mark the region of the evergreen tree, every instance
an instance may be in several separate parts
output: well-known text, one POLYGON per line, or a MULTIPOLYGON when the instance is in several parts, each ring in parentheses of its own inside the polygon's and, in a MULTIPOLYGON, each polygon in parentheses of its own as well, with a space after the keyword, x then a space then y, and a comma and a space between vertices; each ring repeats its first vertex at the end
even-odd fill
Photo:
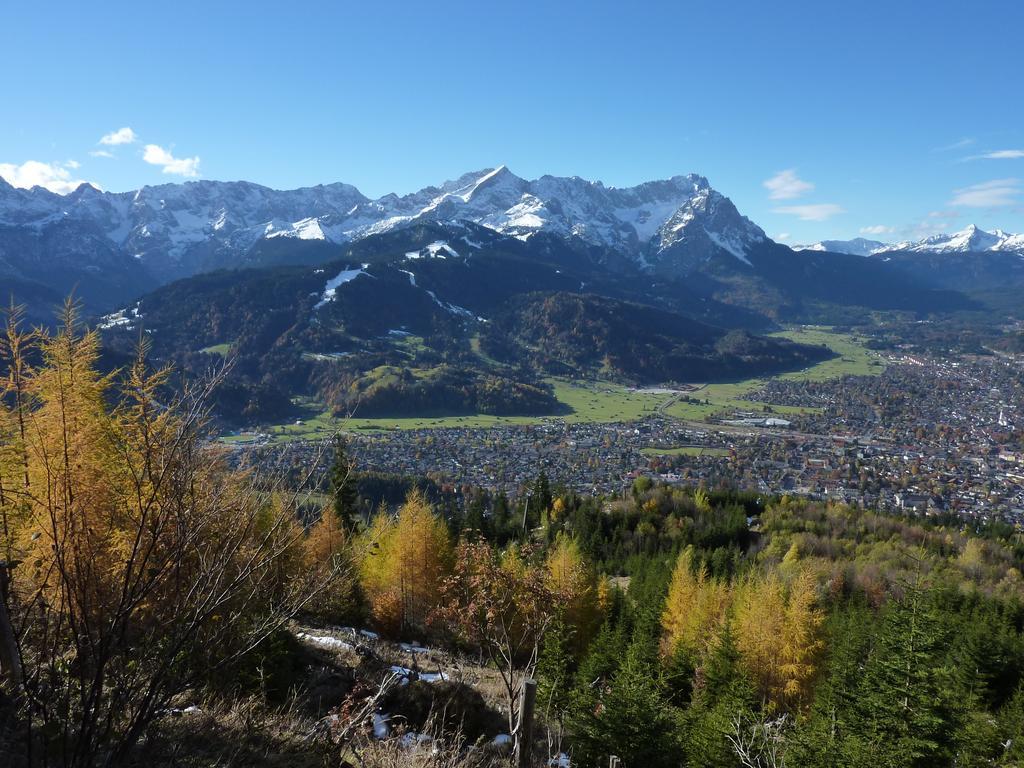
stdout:
POLYGON ((667 701, 657 659, 656 644, 647 631, 639 628, 594 710, 582 713, 575 725, 575 760, 584 766, 606 761, 608 755, 618 755, 626 768, 673 767, 680 765, 679 714, 667 701))
POLYGON ((560 617, 556 617, 549 626, 545 634, 537 667, 538 687, 538 709, 550 725, 557 728, 560 734, 570 704, 574 669, 574 661, 572 651, 573 631, 560 617))
POLYGON ((330 473, 330 491, 334 513, 346 531, 352 531, 356 530, 359 510, 357 481, 354 463, 348 458, 345 441, 341 436, 337 435, 334 440, 334 457, 330 473))
POLYGON ((923 768, 951 763, 953 735, 957 726, 950 696, 952 689, 952 673, 943 661, 950 639, 926 592, 916 584, 907 586, 904 598, 891 601, 886 607, 878 640, 867 661, 856 700, 852 732, 845 745, 848 764, 885 768, 923 768))
POLYGON ((462 530, 463 534, 474 532, 486 538, 490 538, 492 533, 485 513, 487 500, 485 492, 476 488, 467 504, 463 520, 462 530))
POLYGON ((854 711, 861 693, 863 669, 870 652, 877 629, 877 620, 873 611, 862 603, 852 602, 835 609, 828 619, 827 632, 830 647, 828 663, 822 682, 817 689, 812 707, 796 732, 789 757, 793 764, 818 768, 842 768, 847 764, 842 749, 845 739, 854 729, 854 711))
POLYGON ((492 510, 492 541, 498 545, 505 545, 514 535, 513 523, 511 517, 511 511, 508 496, 504 491, 500 491, 493 499, 492 510))
POLYGON ((996 765, 1005 766, 1018 766, 1024 764, 1024 683, 1020 684, 1012 698, 999 710, 998 717, 1003 748, 1003 752, 996 765))
POLYGON ((683 732, 684 752, 703 768, 735 768, 738 759, 726 737, 736 717, 747 718, 753 713, 756 696, 754 687, 746 677, 731 627, 726 624, 705 664, 697 670, 691 706, 685 711, 683 732))
POLYGON ((541 511, 545 511, 551 508, 553 501, 549 480, 546 472, 541 471, 535 482, 532 494, 532 498, 538 517, 541 511))

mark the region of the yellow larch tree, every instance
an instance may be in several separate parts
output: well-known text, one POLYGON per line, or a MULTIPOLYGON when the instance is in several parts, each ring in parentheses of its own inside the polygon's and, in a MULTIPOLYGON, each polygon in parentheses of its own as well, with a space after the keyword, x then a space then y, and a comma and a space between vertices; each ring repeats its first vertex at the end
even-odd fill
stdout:
POLYGON ((422 631, 427 627, 429 615, 437 604, 441 584, 450 571, 452 559, 452 547, 448 531, 443 520, 436 515, 420 491, 412 491, 394 519, 384 512, 379 513, 363 537, 361 549, 360 579, 375 625, 384 632, 396 636, 411 630, 422 631))
MULTIPOLYGON (((305 566, 314 571, 331 572, 351 574, 353 570, 354 557, 354 542, 338 516, 330 507, 325 507, 319 520, 311 526, 305 541, 304 554, 305 566)), ((348 621, 356 617, 360 603, 358 585, 354 579, 335 580, 334 585, 310 609, 312 613, 323 620, 337 623, 348 621)))
POLYGON ((822 629, 824 617, 817 605, 816 580, 810 569, 802 569, 795 576, 787 589, 774 571, 763 577, 750 577, 737 585, 734 621, 737 648, 744 666, 761 695, 776 710, 797 711, 803 708, 809 700, 823 646, 822 629))
POLYGON ((564 534, 560 534, 549 551, 546 560, 549 585, 557 600, 563 622, 574 630, 573 645, 578 651, 585 648, 600 624, 603 612, 600 603, 599 582, 593 570, 574 539, 564 534))
POLYGON ((786 608, 786 616, 781 639, 781 673, 783 680, 783 699, 787 710, 798 711, 804 709, 810 701, 814 681, 817 676, 824 647, 823 631, 824 615, 817 605, 817 582, 811 570, 803 567, 797 574, 790 584, 786 608))
POLYGON ((73 303, 68 301, 58 332, 22 333, 13 312, 0 352, 6 373, 0 405, 0 504, 4 557, 12 565, 4 622, 13 629, 23 676, 7 651, 12 632, 6 632, 3 687, 24 702, 31 733, 51 735, 37 744, 40 765, 52 762, 48 749, 59 749, 65 766, 118 762, 175 697, 251 652, 327 586, 307 579, 299 561, 302 538, 292 503, 253 484, 248 477, 229 468, 222 452, 205 440, 204 397, 214 385, 173 395, 166 389, 167 371, 148 372, 144 342, 134 363, 110 374, 98 373, 99 339, 95 331, 81 332, 73 303))
POLYGON ((705 658, 715 646, 727 619, 727 613, 730 601, 730 590, 727 584, 709 578, 704 565, 694 571, 693 561, 694 553, 692 547, 687 547, 678 557, 673 573, 661 621, 663 632, 661 647, 663 655, 669 656, 682 649, 693 657, 694 661, 705 658))

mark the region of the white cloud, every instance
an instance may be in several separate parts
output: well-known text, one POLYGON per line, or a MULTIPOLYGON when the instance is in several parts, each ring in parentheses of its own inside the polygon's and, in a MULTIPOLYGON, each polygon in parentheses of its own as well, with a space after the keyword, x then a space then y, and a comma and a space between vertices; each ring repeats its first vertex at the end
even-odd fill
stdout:
POLYGON ((974 138, 966 137, 945 146, 935 148, 933 152, 946 152, 967 147, 972 145, 976 142, 974 138))
POLYGON ((1024 158, 1024 150, 1020 149, 1007 149, 988 152, 978 156, 979 158, 986 159, 1017 159, 1024 158))
POLYGON ((859 233, 863 235, 880 235, 891 234, 895 231, 894 227, 883 225, 871 225, 860 228, 859 233))
POLYGON ((783 241, 788 240, 792 235, 788 232, 779 232, 773 239, 777 241, 783 241))
POLYGON ((770 191, 769 197, 774 200, 795 199, 814 189, 814 184, 800 179, 794 169, 788 169, 779 172, 774 176, 763 182, 763 186, 770 191))
POLYGON ((134 131, 129 127, 123 127, 119 129, 103 136, 99 141, 100 144, 112 146, 128 144, 134 143, 138 138, 134 131))
POLYGON ((89 152, 89 156, 100 158, 113 158, 114 156, 112 153, 106 150, 95 150, 89 152))
POLYGON ((75 160, 72 159, 65 162, 65 167, 73 170, 78 169, 81 165, 75 160))
POLYGON ((86 181, 72 178, 70 171, 78 167, 77 163, 72 161, 62 164, 53 164, 30 160, 20 165, 8 163, 0 163, 0 176, 13 186, 26 189, 39 186, 59 194, 68 194, 86 181))
POLYGON ((143 158, 147 163, 155 165, 162 166, 163 173, 180 175, 187 177, 198 177, 198 167, 200 160, 199 156, 188 158, 175 158, 171 152, 155 144, 150 144, 145 146, 143 158))
POLYGON ((833 216, 845 212, 838 204, 826 203, 822 204, 811 204, 788 206, 784 206, 773 209, 773 212, 798 216, 801 220, 810 221, 825 221, 833 216))
POLYGON ((980 208, 993 207, 1002 207, 1014 205, 1020 192, 1020 181, 1015 178, 1007 178, 988 181, 969 186, 961 189, 954 190, 953 197, 948 205, 980 208))

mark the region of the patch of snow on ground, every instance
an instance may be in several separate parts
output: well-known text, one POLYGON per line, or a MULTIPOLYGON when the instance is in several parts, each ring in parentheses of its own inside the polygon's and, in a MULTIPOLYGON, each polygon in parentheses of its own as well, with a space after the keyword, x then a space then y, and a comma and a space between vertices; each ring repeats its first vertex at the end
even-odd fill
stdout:
POLYGON ((298 640, 303 640, 319 647, 331 650, 353 650, 354 646, 352 644, 342 640, 328 636, 316 636, 303 632, 299 632, 296 636, 298 640))
POLYGON ((271 231, 265 232, 268 239, 273 238, 284 237, 305 240, 325 240, 326 236, 321 227, 319 219, 314 217, 309 217, 293 223, 284 228, 276 229, 272 222, 268 227, 271 231))
POLYGON ((419 645, 415 643, 401 643, 400 646, 403 651, 415 654, 430 652, 430 649, 419 645))
POLYGON ((382 713, 373 713, 373 724, 374 736, 379 740, 385 739, 388 737, 390 730, 389 724, 390 716, 382 713))
POLYGON ((126 316, 127 309, 122 309, 113 313, 103 316, 97 326, 99 329, 107 329, 120 326, 127 326, 132 322, 132 318, 126 316))
POLYGON ((431 736, 412 731, 410 731, 402 735, 401 742, 402 748, 410 749, 431 744, 433 740, 431 736))
POLYGON ((418 260, 424 258, 431 258, 446 259, 449 255, 456 258, 461 257, 445 240, 439 240, 429 244, 420 250, 405 252, 404 256, 408 260, 418 260))
POLYGON ((446 241, 440 240, 432 243, 426 247, 431 256, 437 258, 445 258, 447 257, 441 253, 444 252, 458 259, 459 255, 446 241))
POLYGON ((475 316, 471 311, 460 306, 444 302, 438 298, 434 292, 429 290, 425 290, 435 303, 443 309, 453 314, 469 318, 475 318, 475 316))
POLYGON ((350 634, 356 636, 361 636, 367 639, 374 640, 378 640, 380 636, 376 633, 366 629, 361 629, 357 630, 352 627, 341 627, 338 631, 350 634))
POLYGON ((347 269, 342 271, 335 277, 327 281, 320 301, 314 307, 314 309, 319 309, 335 299, 337 288, 344 284, 353 280, 359 276, 367 273, 363 271, 365 267, 358 269, 347 269))
POLYGON ((716 233, 707 230, 708 237, 717 245, 730 253, 738 259, 749 266, 753 266, 751 262, 747 259, 745 252, 741 245, 727 240, 723 238, 716 233))
POLYGON ((407 684, 412 679, 417 679, 427 683, 434 683, 448 680, 449 676, 443 672, 432 673, 424 672, 418 672, 411 669, 395 665, 389 668, 391 672, 404 678, 403 685, 407 684))

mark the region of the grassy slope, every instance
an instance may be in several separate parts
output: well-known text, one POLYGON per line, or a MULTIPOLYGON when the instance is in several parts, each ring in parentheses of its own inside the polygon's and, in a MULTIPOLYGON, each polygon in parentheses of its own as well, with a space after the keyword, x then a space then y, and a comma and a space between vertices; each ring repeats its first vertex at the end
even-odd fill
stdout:
MULTIPOLYGON (((839 356, 802 370, 782 374, 774 378, 787 381, 821 381, 848 375, 879 375, 884 368, 884 362, 880 356, 864 347, 853 335, 833 333, 822 327, 802 327, 781 332, 777 335, 808 344, 826 344, 839 356)), ((760 388, 768 379, 757 378, 735 383, 706 384, 691 396, 709 403, 676 403, 666 410, 667 414, 683 420, 698 421, 725 410, 762 411, 764 404, 745 397, 760 388)), ((779 416, 815 410, 784 406, 772 406, 773 411, 779 416)))
POLYGON ((701 456, 728 456, 730 452, 728 449, 701 446, 697 445, 690 445, 671 448, 645 448, 641 449, 641 453, 653 456, 670 456, 681 455, 698 457, 701 456))
MULTIPOLYGON (((738 382, 705 384, 689 395, 710 402, 697 404, 676 402, 674 393, 640 391, 610 382, 576 382, 563 379, 551 379, 557 398, 572 409, 572 413, 558 418, 569 423, 586 422, 607 423, 636 420, 662 409, 666 415, 689 421, 698 421, 725 410, 762 410, 765 404, 744 398, 768 380, 759 378, 738 382)), ((301 424, 291 423, 272 426, 268 429, 275 442, 323 438, 338 429, 414 429, 444 427, 488 427, 498 425, 536 424, 552 417, 505 417, 478 415, 431 418, 364 419, 356 417, 345 421, 333 417, 318 404, 306 401, 303 405, 306 412, 301 424)), ((784 380, 824 380, 845 375, 878 375, 885 365, 878 355, 862 346, 852 335, 833 333, 822 327, 801 327, 776 334, 795 341, 812 344, 826 344, 840 356, 804 369, 775 377, 784 380)), ((779 415, 812 410, 773 405, 774 412, 779 415)), ((247 436, 225 436, 225 442, 234 442, 247 436)))

